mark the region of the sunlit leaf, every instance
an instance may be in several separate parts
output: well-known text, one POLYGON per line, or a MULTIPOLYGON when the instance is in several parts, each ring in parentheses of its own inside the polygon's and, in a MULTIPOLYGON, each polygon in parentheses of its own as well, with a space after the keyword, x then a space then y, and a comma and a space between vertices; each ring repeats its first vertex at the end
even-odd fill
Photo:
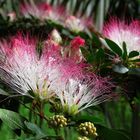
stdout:
POLYGON ((122 56, 122 50, 121 49, 116 43, 111 40, 106 38, 105 40, 108 45, 112 51, 120 56, 122 56))
POLYGON ((116 64, 118 65, 113 65, 113 67, 112 67, 114 72, 116 72, 122 74, 123 74, 129 71, 129 69, 123 65, 121 64, 116 64))
POLYGON ((40 139, 47 136, 46 135, 46 134, 43 133, 41 129, 42 128, 40 128, 35 124, 28 122, 24 122, 26 126, 32 133, 36 135, 36 139, 40 139))
POLYGON ((8 110, 4 109, 0 109, 0 119, 7 125, 12 129, 15 130, 15 129, 19 129, 26 130, 25 124, 23 123, 26 119, 18 114, 18 113, 8 110))

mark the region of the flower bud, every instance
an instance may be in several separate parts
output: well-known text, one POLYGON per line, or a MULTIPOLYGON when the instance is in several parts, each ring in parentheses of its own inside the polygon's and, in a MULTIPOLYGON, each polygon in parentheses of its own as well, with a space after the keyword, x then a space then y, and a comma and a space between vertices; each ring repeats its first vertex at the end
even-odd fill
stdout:
POLYGON ((62 43, 62 39, 59 33, 55 28, 51 33, 51 38, 54 42, 58 44, 62 43))
POLYGON ((60 127, 63 127, 67 125, 67 119, 62 115, 55 115, 52 117, 50 117, 49 124, 50 127, 55 127, 53 128, 58 127, 56 128, 60 127))
POLYGON ((93 136, 97 136, 96 129, 96 128, 93 123, 89 122, 84 122, 86 123, 81 123, 78 128, 78 130, 81 135, 90 137, 93 136))

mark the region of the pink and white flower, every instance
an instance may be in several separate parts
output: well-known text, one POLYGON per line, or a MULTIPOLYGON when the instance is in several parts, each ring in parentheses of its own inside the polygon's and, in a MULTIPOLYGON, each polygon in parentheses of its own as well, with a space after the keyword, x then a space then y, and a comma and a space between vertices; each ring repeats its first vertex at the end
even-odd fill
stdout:
POLYGON ((112 96, 111 94, 107 94, 106 92, 110 92, 110 85, 105 85, 106 83, 101 80, 97 79, 87 79, 79 80, 69 79, 66 84, 63 90, 58 92, 56 92, 61 101, 62 105, 67 113, 71 114, 75 114, 91 106, 94 106, 106 101, 112 98, 112 96))
MULTIPOLYGON (((6 42, 1 42, 0 45, 0 65, 1 79, 10 86, 14 90, 22 95, 33 96, 29 94, 29 91, 32 91, 34 95, 35 96, 39 97, 41 99, 48 99, 55 94, 53 92, 49 87, 52 81, 49 81, 49 74, 52 68, 52 67, 57 66, 57 63, 55 63, 55 57, 59 55, 51 55, 51 51, 44 51, 41 57, 39 55, 36 51, 37 42, 35 39, 31 39, 29 36, 25 36, 19 35, 13 38, 12 38, 10 43, 6 42)), ((54 53, 58 53, 55 50, 54 53)))
MULTIPOLYGON (((99 104, 112 98, 111 90, 112 84, 106 79, 99 77, 96 75, 85 71, 87 65, 83 63, 76 63, 76 61, 70 58, 61 57, 59 45, 53 43, 48 41, 43 44, 44 47, 41 56, 37 53, 36 49, 37 43, 38 43, 36 39, 33 39, 28 36, 19 35, 11 39, 10 43, 8 42, 0 42, 0 75, 2 80, 18 93, 22 95, 26 95, 32 97, 32 98, 37 97, 42 100, 49 100, 52 96, 57 95, 61 102, 65 112, 69 113, 71 115, 75 114, 91 106, 99 104), (34 95, 30 94, 31 90, 34 95)), ((84 44, 84 41, 80 40, 80 43, 84 44)), ((75 40, 73 40, 73 45, 75 44, 75 40)), ((78 46, 74 46, 77 48, 78 46)))
POLYGON ((112 19, 107 23, 105 25, 103 30, 103 34, 106 35, 104 36, 110 39, 120 46, 122 49, 122 45, 124 41, 126 43, 128 52, 135 51, 140 51, 140 22, 135 20, 133 21, 129 24, 128 24, 123 21, 121 21, 117 19, 112 19))
POLYGON ((79 65, 69 59, 61 63, 60 67, 59 65, 59 70, 61 70, 60 76, 57 77, 51 85, 59 99, 60 99, 62 105, 65 113, 67 113, 70 115, 74 115, 83 110, 91 106, 97 105, 101 103, 111 99, 113 96, 112 92, 111 94, 111 88, 114 86, 107 80, 109 79, 98 77, 97 75, 88 73, 85 73, 83 69, 86 67, 82 64, 79 64, 79 65))
POLYGON ((46 3, 34 4, 36 3, 26 3, 22 5, 21 6, 21 13, 26 17, 34 16, 35 17, 42 20, 47 19, 51 20, 55 22, 61 23, 62 19, 65 18, 64 11, 64 8, 60 7, 57 7, 53 6, 53 8, 50 4, 46 3))

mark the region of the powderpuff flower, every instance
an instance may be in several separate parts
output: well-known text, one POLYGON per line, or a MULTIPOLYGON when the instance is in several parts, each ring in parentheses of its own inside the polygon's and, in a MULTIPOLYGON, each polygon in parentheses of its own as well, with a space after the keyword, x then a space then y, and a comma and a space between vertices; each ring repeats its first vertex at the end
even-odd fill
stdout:
POLYGON ((78 18, 74 16, 70 16, 66 19, 65 24, 65 26, 72 31, 77 33, 83 31, 84 31, 88 28, 89 24, 89 23, 87 19, 78 18))
POLYGON ((87 79, 79 80, 69 79, 66 84, 62 91, 58 92, 56 92, 58 96, 59 97, 63 107, 64 107, 64 112, 66 112, 69 114, 76 114, 81 111, 91 106, 94 106, 106 101, 112 98, 112 96, 111 94, 107 94, 107 92, 110 92, 110 85, 107 85, 105 81, 102 80, 95 77, 93 78, 95 79, 87 79))
POLYGON ((62 19, 65 18, 64 12, 64 8, 60 7, 53 7, 47 3, 42 3, 38 4, 32 3, 26 3, 22 5, 21 6, 21 13, 26 17, 34 16, 35 17, 42 20, 46 19, 51 20, 55 22, 61 23, 62 19))
POLYGON ((0 45, 0 70, 1 80, 7 84, 14 90, 18 93, 22 95, 26 95, 32 97, 37 97, 43 100, 46 100, 50 98, 54 95, 53 91, 49 88, 51 81, 49 81, 49 73, 54 64, 56 67, 55 58, 57 55, 52 56, 50 51, 46 51, 42 53, 42 57, 41 55, 40 57, 36 51, 37 41, 36 41, 28 36, 25 36, 19 35, 13 38, 12 38, 10 43, 6 42, 1 42, 0 45))
POLYGON ((69 115, 74 115, 83 110, 91 106, 94 106, 111 99, 112 97, 113 99, 113 95, 111 92, 111 88, 114 86, 105 78, 101 78, 94 74, 85 73, 83 69, 86 67, 82 64, 77 65, 77 64, 70 59, 68 61, 68 59, 61 63, 61 65, 59 69, 61 70, 60 76, 56 78, 54 78, 54 75, 52 75, 53 77, 52 79, 57 79, 57 81, 53 80, 54 82, 50 85, 52 86, 51 88, 53 89, 60 100, 65 113, 66 113, 69 115))
POLYGON ((140 40, 140 23, 139 21, 135 21, 135 20, 130 23, 131 24, 126 24, 126 23, 117 19, 112 19, 107 23, 106 23, 103 29, 103 32, 104 36, 110 39, 116 43, 116 44, 122 48, 123 41, 124 42, 126 43, 128 52, 135 51, 140 51, 140 46, 139 48, 140 40))

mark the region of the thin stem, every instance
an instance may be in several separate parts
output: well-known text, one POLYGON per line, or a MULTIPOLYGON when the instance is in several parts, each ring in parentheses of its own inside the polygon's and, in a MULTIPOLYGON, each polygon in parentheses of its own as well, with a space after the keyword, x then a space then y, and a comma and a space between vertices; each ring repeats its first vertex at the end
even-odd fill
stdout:
POLYGON ((40 123, 39 121, 40 128, 42 126, 44 115, 43 109, 44 107, 44 103, 41 102, 40 105, 40 123))
MULTIPOLYGON (((42 115, 34 110, 33 110, 29 107, 24 104, 23 102, 19 101, 24 107, 30 110, 37 115, 41 117, 42 117, 42 115)), ((43 116, 43 120, 44 119, 48 121, 50 120, 45 116, 43 116)))

